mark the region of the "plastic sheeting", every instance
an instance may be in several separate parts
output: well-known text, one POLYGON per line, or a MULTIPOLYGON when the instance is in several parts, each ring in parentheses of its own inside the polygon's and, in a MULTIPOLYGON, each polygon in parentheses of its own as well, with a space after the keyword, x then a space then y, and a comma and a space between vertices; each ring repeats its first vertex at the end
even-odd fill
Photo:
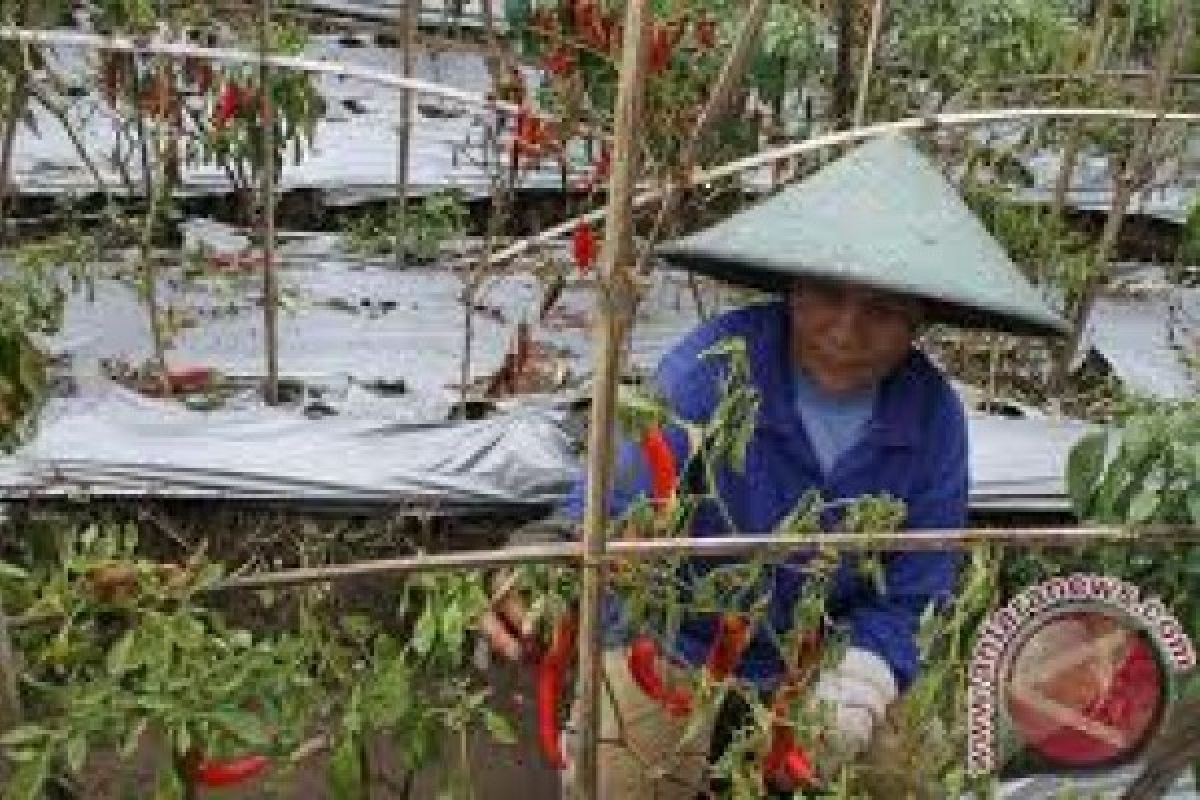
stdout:
POLYGON ((196 497, 250 500, 295 500, 305 503, 411 505, 449 510, 553 503, 565 493, 573 465, 572 446, 561 412, 530 407, 477 422, 408 424, 336 417, 316 421, 269 409, 196 413, 148 399, 114 385, 90 397, 52 401, 37 437, 15 457, 0 464, 0 483, 7 494, 196 497))
POLYGON ((1200 391, 1200 376, 1187 360, 1200 358, 1200 289, 1175 288, 1142 297, 1103 297, 1098 299, 1090 316, 1084 342, 1101 355, 1126 387, 1135 392, 1167 400, 1178 400, 1196 396, 1200 391))

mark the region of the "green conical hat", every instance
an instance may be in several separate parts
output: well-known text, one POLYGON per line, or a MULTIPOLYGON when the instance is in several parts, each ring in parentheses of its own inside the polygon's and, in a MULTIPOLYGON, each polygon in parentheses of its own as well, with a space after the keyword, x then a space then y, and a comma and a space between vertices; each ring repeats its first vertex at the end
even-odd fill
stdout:
POLYGON ((710 228, 662 246, 658 253, 678 266, 730 282, 773 291, 785 289, 794 278, 803 276, 827 278, 920 297, 929 302, 933 319, 967 327, 989 328, 1029 334, 1062 334, 1068 329, 1064 321, 1047 307, 1035 289, 967 207, 941 173, 906 138, 878 137, 791 188, 710 228))

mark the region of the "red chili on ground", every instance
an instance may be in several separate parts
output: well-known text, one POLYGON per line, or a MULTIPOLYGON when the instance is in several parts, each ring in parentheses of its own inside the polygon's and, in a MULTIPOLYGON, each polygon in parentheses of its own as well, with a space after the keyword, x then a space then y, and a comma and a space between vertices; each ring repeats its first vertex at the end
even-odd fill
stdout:
POLYGON ((192 773, 192 778, 197 785, 208 788, 216 788, 236 786, 252 779, 266 770, 270 763, 270 759, 261 755, 251 755, 226 760, 204 759, 195 766, 192 773))

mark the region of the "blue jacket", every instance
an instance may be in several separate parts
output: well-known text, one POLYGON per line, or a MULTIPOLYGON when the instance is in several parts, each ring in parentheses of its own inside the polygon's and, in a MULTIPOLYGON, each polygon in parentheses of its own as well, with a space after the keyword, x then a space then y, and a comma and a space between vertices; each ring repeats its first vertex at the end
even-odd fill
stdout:
MULTIPOLYGON (((860 442, 844 454, 826 480, 801 423, 794 400, 786 305, 776 302, 734 310, 700 325, 663 357, 654 379, 660 392, 682 418, 698 422, 709 418, 719 397, 724 358, 704 359, 699 354, 727 336, 741 336, 746 342, 752 381, 760 394, 760 407, 743 474, 724 464, 717 469, 717 488, 740 532, 770 533, 807 489, 818 488, 826 502, 885 492, 906 502, 908 529, 958 528, 965 524, 968 485, 966 423, 958 396, 932 364, 916 350, 881 384, 874 412, 860 442)), ((955 581, 959 556, 948 552, 883 554, 885 592, 881 596, 857 570, 853 556, 844 557, 832 580, 826 608, 836 625, 843 626, 851 644, 875 652, 891 666, 901 690, 913 680, 919 664, 915 638, 919 616, 930 601, 946 599, 955 581)), ((609 513, 619 515, 636 497, 649 494, 649 478, 639 446, 632 441, 619 442, 609 513)), ((744 653, 738 676, 768 689, 776 682, 783 667, 771 637, 760 628, 744 653)), ((794 570, 771 570, 771 596, 766 622, 780 632, 788 629, 803 578, 794 570)), ((693 665, 703 664, 716 622, 711 614, 686 619, 671 646, 676 656, 693 665)), ((691 531, 693 536, 727 535, 731 532, 710 502, 698 508, 691 531)), ((576 520, 582 517, 585 479, 581 474, 563 510, 576 520)), ((680 464, 687 453, 683 432, 672 427, 665 432, 680 464)))

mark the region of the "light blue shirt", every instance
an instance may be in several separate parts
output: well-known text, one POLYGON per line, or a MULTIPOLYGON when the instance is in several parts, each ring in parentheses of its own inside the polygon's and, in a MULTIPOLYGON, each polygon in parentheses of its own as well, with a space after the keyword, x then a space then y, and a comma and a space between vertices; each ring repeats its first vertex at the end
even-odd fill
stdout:
POLYGON ((794 375, 794 386, 796 407, 823 473, 828 478, 839 458, 861 440, 865 428, 873 413, 878 392, 877 385, 848 393, 832 394, 824 390, 804 371, 797 369, 794 375))

